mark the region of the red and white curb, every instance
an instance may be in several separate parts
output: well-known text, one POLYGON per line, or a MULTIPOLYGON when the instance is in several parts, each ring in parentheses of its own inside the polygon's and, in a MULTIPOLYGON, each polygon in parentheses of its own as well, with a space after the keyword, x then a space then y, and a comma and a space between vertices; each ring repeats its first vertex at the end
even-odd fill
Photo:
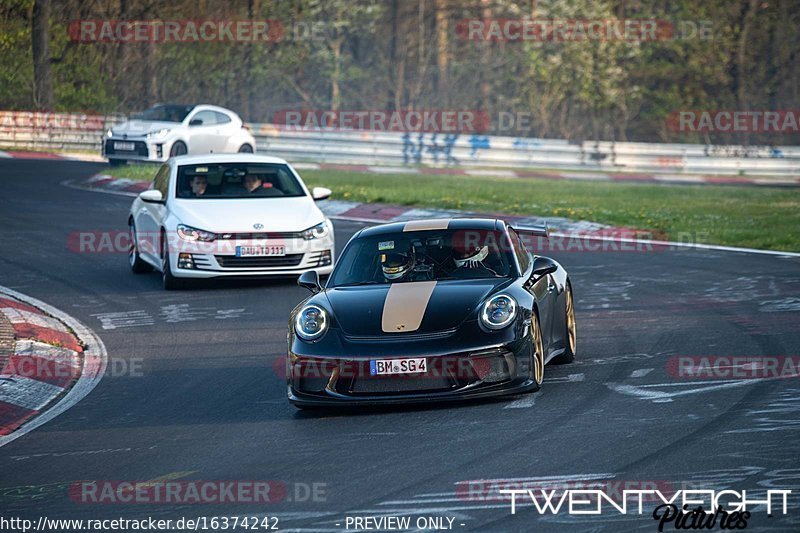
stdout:
MULTIPOLYGON (((542 217, 499 214, 476 213, 445 209, 419 208, 387 204, 363 203, 339 200, 327 200, 318 204, 325 215, 332 219, 368 223, 385 223, 434 218, 448 218, 472 216, 499 218, 518 225, 533 225, 547 223, 551 230, 551 236, 563 238, 578 238, 588 240, 664 248, 686 248, 790 257, 800 257, 800 253, 724 246, 718 245, 648 239, 641 238, 643 231, 622 227, 615 227, 588 221, 577 221, 561 217, 542 217)), ((150 188, 151 182, 116 178, 112 176, 100 174, 83 181, 64 181, 62 185, 79 189, 135 197, 142 191, 150 188)))
POLYGON ((0 372, 0 446, 7 444, 47 422, 67 410, 88 394, 102 378, 108 361, 105 346, 96 334, 73 317, 45 303, 0 285, 0 311, 12 325, 15 339, 13 349, 0 372))

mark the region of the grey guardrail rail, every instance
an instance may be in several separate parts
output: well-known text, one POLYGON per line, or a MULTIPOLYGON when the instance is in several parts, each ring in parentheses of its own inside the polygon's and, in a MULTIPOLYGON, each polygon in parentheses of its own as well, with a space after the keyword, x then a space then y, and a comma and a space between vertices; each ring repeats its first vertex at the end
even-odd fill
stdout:
MULTIPOLYGON (((256 138, 258 151, 296 161, 387 166, 419 164, 441 166, 529 168, 556 168, 565 170, 700 174, 786 176, 800 174, 800 147, 741 146, 588 141, 577 143, 560 140, 471 134, 413 133, 355 130, 302 129, 266 123, 247 124, 256 138)), ((35 150, 100 151, 103 134, 111 126, 126 120, 120 115, 106 116, 75 113, 49 113, 0 111, 0 146, 17 149, 35 150)))

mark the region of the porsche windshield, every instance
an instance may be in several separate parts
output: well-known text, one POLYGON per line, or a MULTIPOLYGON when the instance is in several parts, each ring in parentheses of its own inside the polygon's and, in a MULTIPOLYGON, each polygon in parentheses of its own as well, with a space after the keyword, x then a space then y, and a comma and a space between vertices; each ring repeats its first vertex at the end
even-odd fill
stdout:
POLYGON ((457 229, 390 233, 358 238, 347 246, 330 279, 328 287, 420 281, 509 277, 515 269, 510 243, 504 233, 498 231, 457 229))
POLYGON ((284 164, 252 163, 224 163, 214 164, 182 165, 178 170, 176 197, 184 199, 225 199, 301 197, 306 195, 302 187, 288 166, 284 164))
POLYGON ((193 108, 195 106, 187 105, 157 105, 142 112, 134 114, 131 118, 139 120, 167 122, 174 122, 178 123, 182 122, 193 108))

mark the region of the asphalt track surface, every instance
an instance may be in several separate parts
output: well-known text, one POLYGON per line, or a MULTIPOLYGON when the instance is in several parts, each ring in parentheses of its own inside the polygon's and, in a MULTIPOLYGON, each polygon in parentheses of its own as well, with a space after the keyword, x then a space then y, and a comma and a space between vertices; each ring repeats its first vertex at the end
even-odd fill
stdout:
MULTIPOLYGON (((0 160, 0 284, 45 301, 77 318, 100 335, 109 351, 109 371, 93 392, 66 413, 0 449, 0 508, 3 516, 63 518, 168 518, 241 515, 278 516, 280 529, 343 530, 347 515, 451 516, 454 530, 497 531, 657 531, 657 524, 650 516, 606 511, 600 516, 540 515, 527 505, 512 516, 508 502, 483 500, 457 490, 467 480, 524 478, 543 485, 558 479, 580 489, 580 480, 626 481, 631 489, 649 486, 763 491, 769 489, 793 489, 788 516, 755 511, 747 524, 751 531, 799 531, 800 523, 800 379, 679 379, 666 372, 674 356, 800 356, 800 258, 688 249, 652 252, 565 252, 552 254, 568 268, 575 292, 578 328, 578 359, 574 364, 547 368, 541 393, 507 399, 443 406, 301 413, 287 403, 285 386, 273 363, 286 352, 286 316, 308 293, 290 281, 206 283, 182 292, 163 292, 158 274, 131 275, 124 253, 75 253, 67 244, 71 233, 86 231, 124 231, 129 198, 66 188, 60 182, 94 175, 105 165, 83 162, 0 160), (276 480, 286 485, 289 497, 276 504, 90 504, 71 500, 68 489, 78 480, 148 481, 161 480, 276 480), (316 483, 317 497, 306 497, 316 483)), ((337 221, 336 234, 339 247, 363 224, 337 221)))

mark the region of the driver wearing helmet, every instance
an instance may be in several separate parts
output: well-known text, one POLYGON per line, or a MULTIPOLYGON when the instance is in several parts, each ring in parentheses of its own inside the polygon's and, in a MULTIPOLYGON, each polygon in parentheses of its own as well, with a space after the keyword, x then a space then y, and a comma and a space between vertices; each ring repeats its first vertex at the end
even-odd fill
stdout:
POLYGON ((381 255, 381 267, 383 274, 387 281, 400 281, 407 277, 414 269, 416 265, 415 256, 412 248, 407 252, 400 252, 386 253, 381 255))
POLYGON ((453 274, 457 277, 476 277, 497 276, 496 272, 484 263, 489 255, 489 248, 487 244, 482 246, 475 244, 461 246, 453 246, 453 257, 456 267, 453 274))

